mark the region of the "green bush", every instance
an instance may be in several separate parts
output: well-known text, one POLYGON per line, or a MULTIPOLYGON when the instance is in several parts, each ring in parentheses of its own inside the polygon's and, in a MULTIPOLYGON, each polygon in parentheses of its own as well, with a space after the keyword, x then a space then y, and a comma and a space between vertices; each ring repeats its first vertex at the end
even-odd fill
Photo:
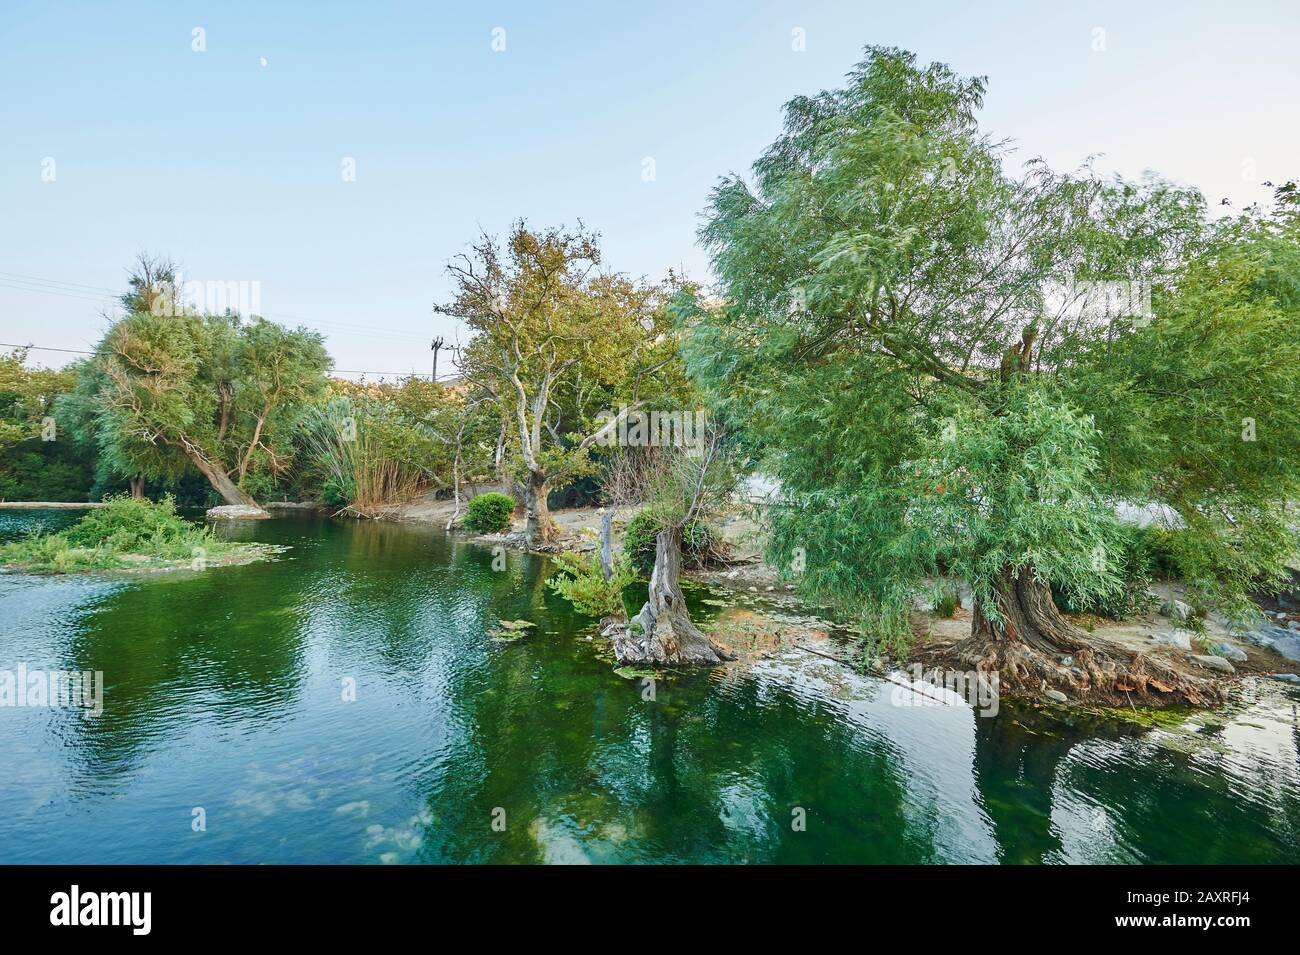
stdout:
POLYGON ((137 548, 155 549, 206 543, 210 535, 206 530, 177 515, 174 501, 169 495, 156 504, 146 500, 122 496, 108 499, 105 507, 91 511, 63 533, 72 547, 89 547, 108 546, 118 552, 129 552, 137 548))
POLYGON ((619 614, 624 611, 622 591, 637 578, 624 554, 615 557, 612 577, 605 581, 598 557, 560 552, 555 558, 559 570, 548 581, 548 587, 570 602, 580 613, 597 618, 619 614))
POLYGON ((1175 552, 1180 536, 1185 536, 1186 532, 1178 529, 1172 529, 1152 525, 1135 530, 1132 543, 1134 556, 1143 563, 1152 576, 1166 579, 1178 577, 1179 573, 1175 552))
POLYGON ((1053 586, 1052 590, 1055 601, 1060 608, 1070 613, 1089 612, 1111 619, 1120 620, 1131 618, 1149 610, 1155 602, 1148 591, 1152 578, 1177 576, 1170 544, 1176 531, 1152 526, 1144 528, 1130 527, 1120 559, 1122 587, 1112 594, 1085 602, 1073 600, 1059 588, 1053 586))
POLYGON ((935 611, 941 618, 952 618, 960 604, 960 600, 956 590, 951 587, 945 587, 939 595, 935 605, 935 611))
POLYGON ((490 492, 474 497, 468 505, 464 519, 465 526, 479 533, 493 533, 509 529, 511 516, 517 503, 511 496, 497 492, 490 492))
POLYGON ((44 441, 32 439, 11 445, 0 456, 0 499, 19 501, 55 501, 82 502, 90 499, 90 490, 95 476, 93 455, 72 441, 44 441))
MULTIPOLYGON (((646 508, 636 514, 628 524, 624 532, 623 549, 635 571, 645 574, 651 573, 654 565, 656 546, 656 537, 663 524, 663 519, 650 508, 646 508)), ((683 528, 683 563, 685 567, 695 569, 704 567, 719 554, 720 538, 717 532, 701 521, 691 521, 683 528)))

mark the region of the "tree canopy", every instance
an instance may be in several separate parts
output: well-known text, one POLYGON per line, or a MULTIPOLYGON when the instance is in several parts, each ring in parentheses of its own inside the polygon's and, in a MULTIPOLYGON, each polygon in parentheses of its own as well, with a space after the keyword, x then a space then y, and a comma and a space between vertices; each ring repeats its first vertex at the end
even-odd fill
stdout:
POLYGON ((752 180, 732 174, 715 188, 700 236, 711 253, 726 307, 711 314, 688 349, 691 367, 782 487, 772 513, 774 553, 786 566, 805 567, 804 586, 865 614, 876 632, 901 636, 923 577, 946 572, 967 578, 977 594, 976 626, 990 638, 1038 641, 1042 650, 1080 648, 1087 641, 1060 622, 1042 592, 1056 584, 1082 602, 1104 599, 1121 586, 1125 531, 1115 516, 1118 503, 1169 507, 1196 535, 1197 581, 1219 601, 1240 606, 1245 586, 1277 581, 1296 541, 1284 514, 1298 487, 1296 349, 1300 347, 1294 190, 1285 186, 1276 209, 1212 223, 1200 194, 1149 175, 1138 183, 1102 178, 1087 168, 1064 175, 1032 160, 1013 176, 1010 148, 980 132, 976 119, 986 84, 894 49, 871 48, 843 88, 789 102, 782 134, 754 164, 752 180))
POLYGON ((188 463, 200 471, 229 504, 254 502, 246 488, 254 475, 280 473, 288 466, 293 450, 292 424, 303 404, 323 394, 331 361, 318 334, 304 329, 290 330, 256 317, 248 321, 232 315, 156 315, 138 312, 114 323, 97 350, 95 362, 86 371, 86 383, 102 454, 123 475, 174 476, 188 463))
POLYGON ((525 493, 530 541, 545 544, 553 532, 545 501, 549 489, 592 472, 591 450, 612 422, 598 419, 601 413, 634 407, 686 387, 668 306, 673 283, 654 285, 602 270, 597 236, 584 230, 534 230, 517 221, 504 246, 486 236, 448 266, 456 291, 452 301, 436 309, 465 321, 474 334, 461 359, 462 378, 497 407, 525 493))

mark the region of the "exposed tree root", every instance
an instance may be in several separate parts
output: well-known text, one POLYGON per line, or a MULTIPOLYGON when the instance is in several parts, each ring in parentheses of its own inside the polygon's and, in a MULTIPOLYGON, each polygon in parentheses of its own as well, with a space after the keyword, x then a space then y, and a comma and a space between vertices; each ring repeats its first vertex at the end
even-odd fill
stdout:
POLYGON ((1186 675, 1155 659, 1095 640, 1069 653, 1048 653, 1020 641, 992 641, 976 635, 952 647, 953 659, 962 667, 988 673, 996 672, 1002 687, 1025 690, 1056 689, 1079 701, 1101 704, 1120 704, 1138 702, 1148 706, 1194 705, 1205 706, 1221 702, 1224 697, 1223 691, 1215 682, 1186 675))
POLYGON ((681 526, 674 525, 659 531, 656 540, 656 560, 649 586, 649 598, 634 621, 639 627, 624 628, 613 635, 613 649, 619 665, 693 666, 718 664, 736 658, 705 635, 692 623, 680 586, 681 550, 681 526))
POLYGON ((1223 701, 1223 691, 1214 681, 1192 677, 1141 653, 1129 651, 1090 635, 1066 620, 1055 606, 1047 583, 1036 578, 1030 568, 1016 574, 1006 570, 999 580, 994 595, 995 609, 976 605, 970 637, 951 648, 955 663, 987 673, 998 672, 1000 684, 1009 688, 1046 690, 1056 689, 1082 701, 1121 704, 1136 700, 1146 705, 1210 705, 1223 701))
MULTIPOLYGON (((638 632, 625 628, 615 635, 613 642, 614 655, 619 665, 685 666, 716 665, 736 658, 698 630, 684 613, 664 612, 655 617, 652 630, 648 632, 638 632)), ((644 611, 635 619, 644 620, 644 611)))

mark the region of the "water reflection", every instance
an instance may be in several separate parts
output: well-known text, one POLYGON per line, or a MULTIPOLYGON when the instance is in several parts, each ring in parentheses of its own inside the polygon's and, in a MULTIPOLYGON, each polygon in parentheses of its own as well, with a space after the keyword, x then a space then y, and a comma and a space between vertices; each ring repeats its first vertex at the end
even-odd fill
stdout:
POLYGON ((0 670, 17 663, 105 672, 106 710, 97 720, 69 711, 0 708, 0 741, 11 769, 0 777, 0 862, 567 862, 646 861, 849 862, 1288 861, 1300 846, 1300 742, 1291 697, 1275 683, 1226 712, 1196 716, 1191 725, 1136 733, 1111 726, 1051 724, 1027 709, 1005 706, 997 718, 979 718, 965 705, 899 706, 895 685, 792 650, 746 668, 663 676, 648 702, 639 681, 619 678, 587 639, 592 627, 546 590, 544 562, 512 552, 497 572, 490 551, 424 527, 291 518, 245 525, 259 539, 291 546, 281 560, 235 568, 118 579, 0 577, 0 670), (539 625, 515 643, 490 638, 497 621, 521 617, 539 625), (207 812, 207 832, 189 828, 195 805, 207 812))

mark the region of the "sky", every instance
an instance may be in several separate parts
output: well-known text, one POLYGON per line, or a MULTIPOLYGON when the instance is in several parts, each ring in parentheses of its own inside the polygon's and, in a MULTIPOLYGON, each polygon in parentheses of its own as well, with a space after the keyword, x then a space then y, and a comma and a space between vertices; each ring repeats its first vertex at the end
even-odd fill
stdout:
POLYGON ((869 44, 895 46, 989 79, 982 128, 1062 170, 1094 158, 1095 168, 1135 178, 1148 168, 1239 207, 1271 197, 1266 185, 1300 175, 1300 3, 1143 3, 598 2, 496 3, 271 2, 83 4, 0 0, 0 342, 71 350, 31 352, 32 363, 59 366, 99 341, 138 252, 170 256, 190 281, 247 283, 268 319, 320 329, 341 373, 353 378, 430 372, 432 336, 465 341, 464 328, 431 308, 450 297, 445 265, 481 233, 502 235, 519 216, 536 226, 584 224, 600 233, 607 268, 657 281, 671 268, 708 282, 708 261, 695 236, 710 189, 723 174, 745 171, 779 132, 783 102, 838 85, 869 44))

